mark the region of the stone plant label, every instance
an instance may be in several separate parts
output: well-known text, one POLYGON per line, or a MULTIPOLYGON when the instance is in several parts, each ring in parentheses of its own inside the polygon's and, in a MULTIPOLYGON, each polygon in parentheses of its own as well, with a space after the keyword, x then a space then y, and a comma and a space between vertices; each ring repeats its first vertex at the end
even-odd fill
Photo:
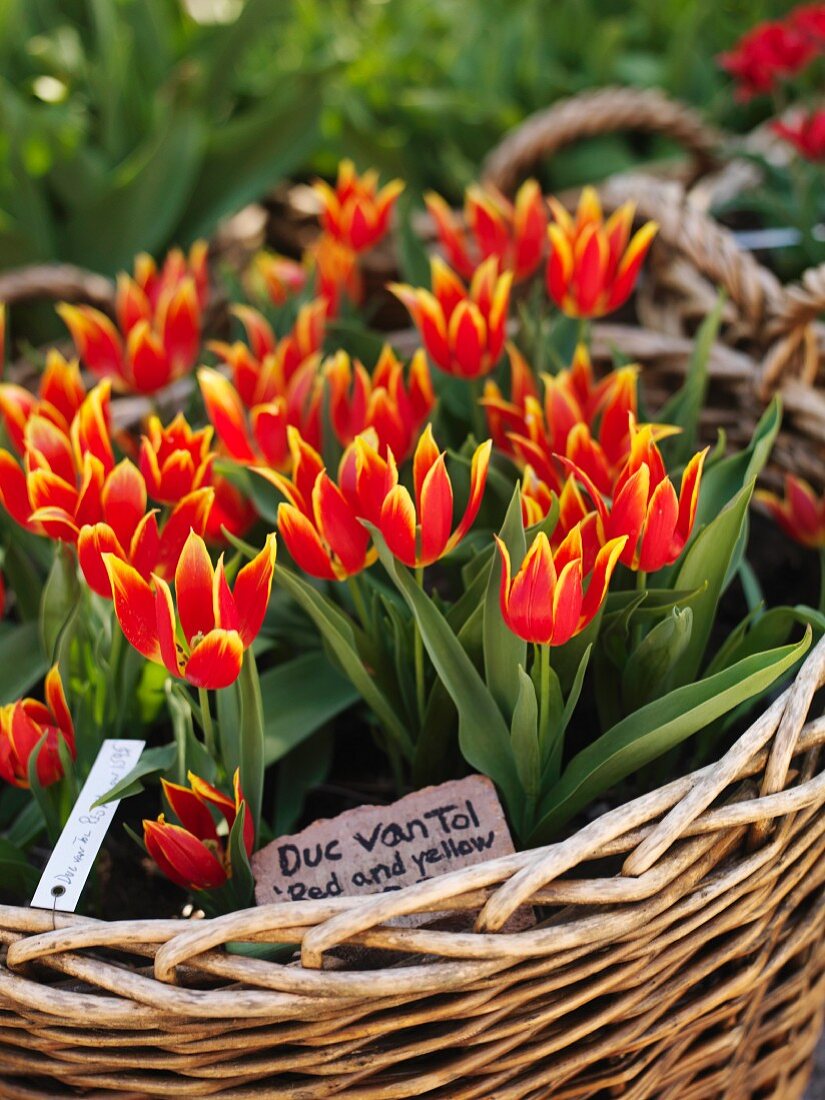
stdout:
MULTIPOLYGON (((422 789, 386 806, 362 805, 331 819, 319 820, 297 834, 276 839, 251 858, 256 885, 255 893, 257 904, 320 899, 392 891, 445 873, 514 852, 513 844, 495 788, 489 779, 478 775, 422 789)), ((432 919, 432 914, 415 919, 415 923, 432 919)))

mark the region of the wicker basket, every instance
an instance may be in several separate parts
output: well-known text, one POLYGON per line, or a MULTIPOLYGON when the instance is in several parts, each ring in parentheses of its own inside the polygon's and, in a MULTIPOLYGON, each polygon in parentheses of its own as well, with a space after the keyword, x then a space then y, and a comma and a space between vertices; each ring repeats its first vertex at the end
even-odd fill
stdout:
MULTIPOLYGON (((605 814, 558 843, 485 863, 387 895, 265 906, 213 920, 99 921, 24 908, 0 907, 0 1096, 12 1098, 183 1096, 307 1100, 335 1097, 393 1100, 424 1096, 449 1100, 567 1100, 621 1096, 641 1100, 794 1100, 802 1096, 825 1013, 825 774, 821 761, 825 719, 816 716, 814 694, 825 682, 825 640, 812 651, 791 687, 773 700, 721 760, 605 814), (473 932, 400 927, 390 922, 400 914, 476 911, 473 932), (241 956, 225 948, 236 942, 300 944, 301 962, 279 963, 241 956), (518 933, 500 931, 519 906, 546 906, 542 924, 518 933)), ((772 475, 786 468, 823 481, 825 421, 821 398, 788 355, 781 372, 765 378, 756 350, 810 344, 812 318, 824 299, 818 275, 792 291, 764 291, 771 278, 756 270, 760 321, 739 338, 747 347, 715 346, 711 355, 712 417, 741 442, 753 429, 765 383, 781 384, 793 416, 775 451, 772 475)), ((680 334, 603 323, 595 328, 594 356, 607 360, 615 347, 643 363, 647 393, 665 394, 688 361, 692 341, 680 334)), ((705 220, 692 247, 701 277, 724 282, 733 301, 749 301, 739 261, 705 220)))

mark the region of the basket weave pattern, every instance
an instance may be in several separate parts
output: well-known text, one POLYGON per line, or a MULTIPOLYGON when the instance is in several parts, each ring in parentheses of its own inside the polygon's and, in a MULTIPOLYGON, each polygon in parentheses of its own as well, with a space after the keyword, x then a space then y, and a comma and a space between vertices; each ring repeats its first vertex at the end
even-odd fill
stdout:
POLYGON ((720 761, 605 814, 559 843, 467 868, 387 895, 267 906, 212 920, 103 922, 20 908, 0 908, 0 940, 8 946, 0 972, 0 1091, 6 1097, 54 1097, 55 1084, 141 1096, 227 1096, 319 1100, 323 1097, 566 1098, 612 1095, 706 1100, 766 1096, 791 1100, 802 1095, 825 1006, 825 771, 820 766, 825 718, 808 718, 814 693, 825 681, 825 640, 811 653, 795 682, 748 729, 720 761), (474 931, 454 932, 389 925, 401 913, 478 910, 474 931), (221 947, 238 940, 300 943, 302 967, 231 955, 221 947), (499 932, 516 908, 540 904, 549 916, 527 932, 499 932), (351 956, 341 945, 387 949, 399 955, 351 956))

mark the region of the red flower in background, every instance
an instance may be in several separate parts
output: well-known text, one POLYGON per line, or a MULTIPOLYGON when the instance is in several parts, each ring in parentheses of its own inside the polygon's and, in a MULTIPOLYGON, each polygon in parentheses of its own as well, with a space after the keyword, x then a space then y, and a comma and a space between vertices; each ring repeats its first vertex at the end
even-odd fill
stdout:
POLYGON ((244 650, 251 645, 261 628, 269 600, 276 556, 275 535, 269 535, 261 552, 239 571, 232 591, 227 583, 222 555, 214 569, 203 539, 191 530, 175 567, 176 611, 168 583, 155 573, 148 583, 134 567, 113 553, 104 553, 103 559, 111 584, 115 612, 125 637, 148 660, 164 665, 172 675, 184 679, 195 687, 218 690, 234 682, 240 673, 244 650), (178 640, 178 622, 186 647, 178 640))
POLYGON ((779 79, 793 76, 802 70, 816 54, 817 47, 810 34, 795 21, 783 22, 777 21, 760 23, 740 39, 733 50, 720 54, 718 58, 719 63, 737 82, 736 97, 745 102, 757 95, 771 92, 779 79))
POLYGON ((449 205, 437 194, 430 192, 424 197, 427 207, 435 222, 438 236, 448 264, 466 279, 471 279, 479 264, 490 257, 497 257, 501 271, 511 271, 516 282, 526 279, 537 269, 546 249, 547 209, 539 185, 535 180, 527 180, 520 187, 512 204, 499 190, 489 187, 471 186, 466 193, 464 216, 469 236, 458 223, 449 205))
POLYGON ((69 328, 79 356, 91 372, 100 378, 109 378, 117 389, 148 394, 154 393, 193 369, 200 349, 202 313, 207 294, 206 243, 193 244, 187 259, 178 249, 169 253, 160 272, 150 257, 143 255, 136 259, 134 279, 123 272, 118 277, 116 300, 117 326, 101 311, 85 305, 77 306, 62 303, 56 308, 69 328))
POLYGON ((66 700, 58 667, 54 665, 45 678, 45 704, 32 698, 26 698, 0 708, 0 778, 20 788, 29 788, 29 764, 32 755, 42 741, 36 764, 38 781, 42 787, 49 786, 63 777, 64 771, 59 749, 61 739, 72 760, 76 757, 74 728, 66 700))
POLYGON ((378 190, 378 172, 370 170, 359 176, 351 159, 340 161, 335 189, 321 179, 315 182, 314 189, 321 202, 320 220, 323 229, 331 238, 355 252, 361 252, 372 248, 388 232, 390 215, 404 184, 399 180, 393 180, 378 190))
MULTIPOLYGON (((230 831, 242 807, 247 806, 240 786, 239 773, 236 769, 233 779, 233 797, 229 798, 206 781, 189 772, 187 777, 190 784, 189 788, 160 779, 168 804, 182 825, 169 824, 162 813, 156 821, 143 820, 144 842, 148 853, 167 877, 184 888, 199 890, 216 888, 224 884, 232 873, 228 844, 218 834, 211 811, 215 809, 223 816, 230 831)), ((254 824, 248 810, 244 814, 244 846, 249 856, 254 848, 254 824)))
POLYGON ((492 256, 476 269, 468 290, 454 272, 436 256, 431 261, 432 291, 403 284, 389 284, 389 288, 407 307, 430 357, 436 366, 446 373, 467 379, 475 379, 491 372, 500 359, 504 345, 512 279, 512 273, 499 274, 498 260, 492 256))
POLYGON ((371 375, 358 360, 352 361, 346 352, 340 351, 324 365, 323 378, 329 388, 329 408, 332 427, 340 443, 345 447, 358 435, 370 427, 375 431, 382 455, 389 448, 399 462, 404 461, 412 449, 420 429, 433 407, 434 395, 425 353, 421 350, 415 353, 410 364, 408 383, 405 384, 403 367, 389 345, 385 345, 371 375))
POLYGON ((511 560, 506 546, 496 535, 496 542, 501 558, 502 570, 500 592, 500 606, 503 619, 510 630, 525 641, 543 645, 562 645, 586 627, 596 615, 606 595, 612 574, 626 541, 624 536, 612 539, 598 551, 586 590, 583 583, 588 571, 583 562, 583 549, 580 528, 575 526, 557 549, 553 550, 544 531, 537 534, 515 576, 511 578, 511 560))
POLYGON ((784 140, 794 147, 801 156, 815 162, 825 160, 825 108, 808 113, 800 112, 788 120, 778 119, 771 122, 771 128, 784 140))
POLYGON ((616 310, 627 301, 633 289, 642 264, 658 229, 656 222, 649 221, 631 237, 634 203, 625 203, 604 222, 600 201, 594 187, 584 187, 574 219, 553 196, 548 199, 554 219, 548 229, 550 252, 546 275, 547 290, 551 298, 564 313, 573 317, 596 318, 616 310))
POLYGON ((803 34, 822 44, 825 40, 825 4, 818 3, 799 6, 794 9, 788 19, 788 23, 803 34))
POLYGON ((787 474, 784 481, 785 491, 784 498, 765 490, 756 491, 755 498, 775 520, 789 537, 805 546, 815 549, 825 547, 825 493, 818 497, 811 485, 803 479, 787 474))

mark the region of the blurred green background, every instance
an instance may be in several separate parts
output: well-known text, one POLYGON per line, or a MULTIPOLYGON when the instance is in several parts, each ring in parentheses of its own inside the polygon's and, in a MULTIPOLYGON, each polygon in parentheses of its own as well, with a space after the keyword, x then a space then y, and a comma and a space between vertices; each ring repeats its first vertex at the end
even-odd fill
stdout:
MULTIPOLYGON (((787 13, 788 3, 772 0, 240 0, 0 0, 0 267, 60 258, 112 274, 142 248, 155 253, 212 232, 221 218, 267 193, 280 178, 332 172, 342 154, 406 179, 415 193, 432 186, 455 200, 499 137, 533 110, 582 89, 612 83, 659 87, 698 106, 715 123, 741 130, 759 121, 765 104, 737 105, 714 57, 757 21, 787 13)), ((631 138, 616 135, 566 152, 554 166, 554 182, 603 177, 647 151, 631 138)))

